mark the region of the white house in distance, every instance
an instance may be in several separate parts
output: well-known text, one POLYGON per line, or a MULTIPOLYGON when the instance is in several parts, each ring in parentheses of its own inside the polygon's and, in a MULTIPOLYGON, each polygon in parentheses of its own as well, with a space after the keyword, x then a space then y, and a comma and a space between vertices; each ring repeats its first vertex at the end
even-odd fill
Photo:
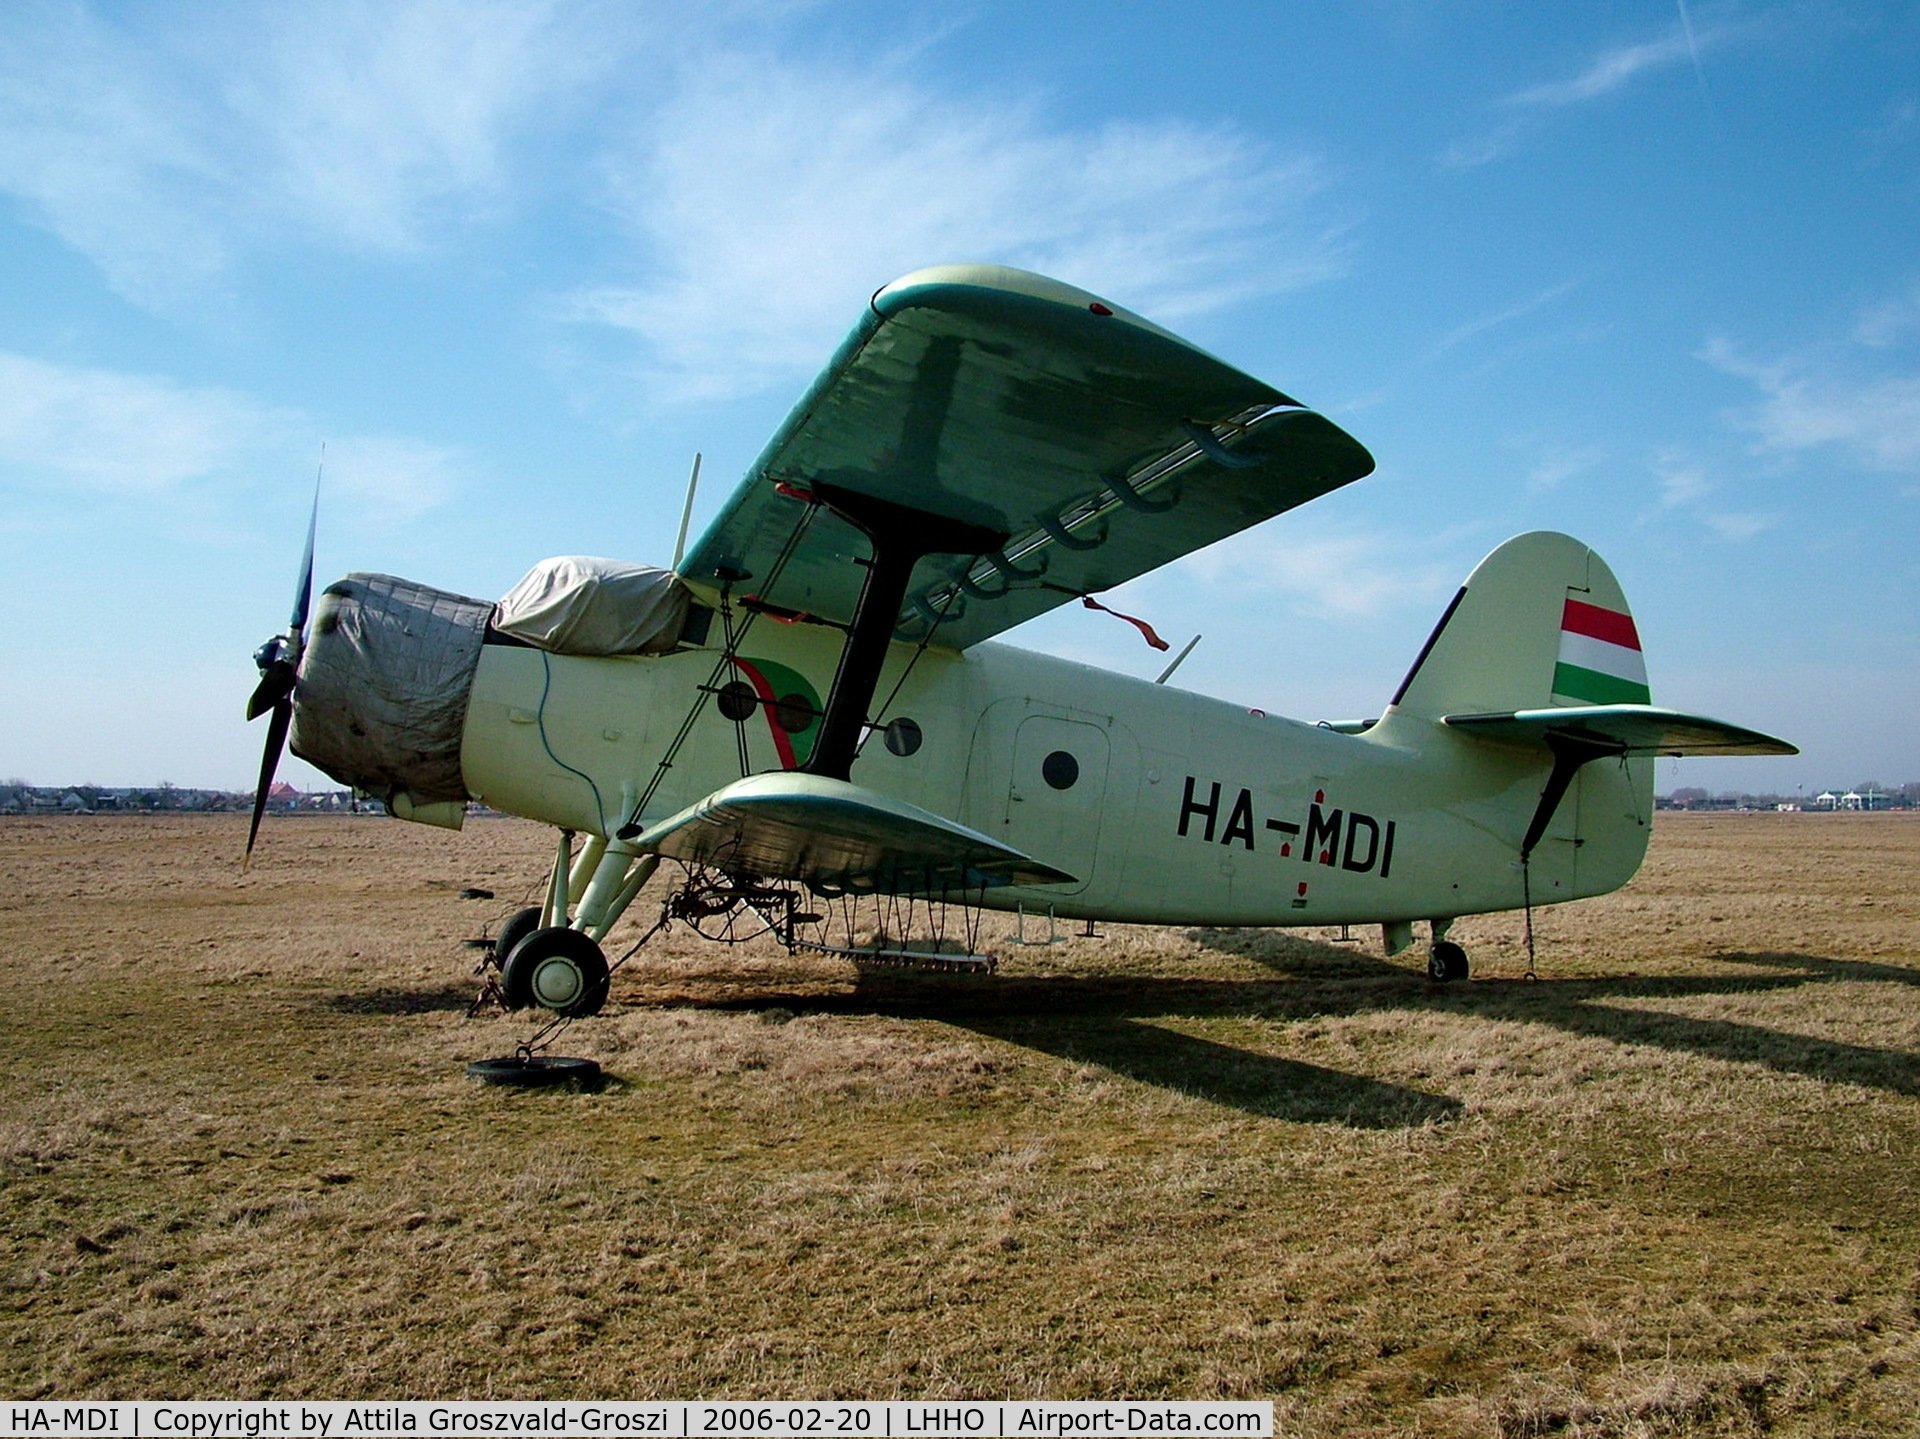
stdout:
POLYGON ((1829 810, 1871 811, 1877 807, 1877 802, 1888 797, 1870 787, 1866 792, 1850 791, 1840 794, 1826 791, 1816 796, 1813 802, 1815 808, 1829 810))

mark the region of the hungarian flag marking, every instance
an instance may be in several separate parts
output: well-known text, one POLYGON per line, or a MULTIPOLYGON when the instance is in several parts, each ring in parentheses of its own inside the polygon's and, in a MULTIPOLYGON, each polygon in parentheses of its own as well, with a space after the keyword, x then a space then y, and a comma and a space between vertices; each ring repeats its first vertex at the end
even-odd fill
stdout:
POLYGON ((1568 597, 1564 607, 1559 650, 1552 688, 1554 698, 1582 704, 1651 703, 1641 644, 1631 616, 1568 597))

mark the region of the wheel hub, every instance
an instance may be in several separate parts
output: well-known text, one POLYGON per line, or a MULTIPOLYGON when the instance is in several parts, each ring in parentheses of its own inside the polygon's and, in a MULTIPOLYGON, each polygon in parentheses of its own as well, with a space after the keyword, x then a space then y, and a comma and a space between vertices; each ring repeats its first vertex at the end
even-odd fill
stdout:
POLYGON ((531 987, 536 1001, 540 1006, 557 1011, 564 1009, 576 1002, 584 991, 584 977, 579 968, 567 958, 555 956, 537 964, 531 979, 531 987))

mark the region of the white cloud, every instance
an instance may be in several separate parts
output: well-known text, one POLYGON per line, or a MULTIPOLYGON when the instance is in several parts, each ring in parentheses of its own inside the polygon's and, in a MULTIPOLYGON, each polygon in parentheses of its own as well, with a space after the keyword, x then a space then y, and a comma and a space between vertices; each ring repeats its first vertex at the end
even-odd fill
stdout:
POLYGON ((1522 125, 1507 123, 1484 134, 1451 141, 1440 154, 1439 163, 1446 169, 1471 169, 1502 159, 1519 145, 1524 133, 1522 125))
POLYGON ((1449 553, 1448 537, 1429 537, 1417 543, 1402 536, 1338 526, 1297 515, 1282 525, 1261 525, 1202 550, 1182 563, 1182 571, 1245 601, 1264 596, 1281 601, 1291 612, 1312 618, 1341 620, 1384 615, 1404 607, 1426 607, 1452 592, 1468 569, 1448 559, 1408 558, 1449 553))
POLYGON ((1656 458, 1653 469, 1659 484, 1658 513, 1687 515, 1729 543, 1741 543, 1750 540, 1778 522, 1778 515, 1722 508, 1715 502, 1723 485, 1705 466, 1687 456, 1677 453, 1667 453, 1656 458))
MULTIPOLYGON (((103 496, 167 503, 209 492, 225 494, 269 476, 309 470, 318 425, 309 416, 267 406, 225 389, 187 387, 153 377, 64 365, 0 351, 0 484, 11 491, 103 496)), ((457 486, 460 461, 454 453, 404 436, 349 435, 328 445, 326 490, 348 513, 375 525, 405 524, 448 498, 457 486)))
POLYGON ((1553 303, 1577 287, 1578 281, 1567 281, 1541 291, 1491 314, 1476 318, 1457 327, 1439 340, 1427 356, 1429 360, 1435 359, 1484 333, 1525 317, 1553 303))
POLYGON ((43 0, 0 9, 0 186, 23 199, 44 224, 99 265, 117 290, 138 303, 167 310, 193 299, 249 244, 288 237, 366 250, 407 251, 429 244, 448 221, 473 218, 501 200, 508 140, 526 118, 553 106, 611 51, 605 42, 591 47, 554 18, 554 5, 513 0, 417 0, 201 11, 135 9, 111 19, 73 0, 43 0))
POLYGON ((1716 339, 1701 354, 1720 370, 1751 382, 1762 395, 1757 408, 1734 416, 1737 422, 1756 433, 1765 447, 1778 452, 1800 452, 1833 445, 1871 469, 1911 475, 1920 473, 1920 373, 1859 377, 1833 361, 1807 360, 1764 363, 1746 359, 1729 343, 1716 339))
POLYGON ((1540 493, 1557 488, 1569 479, 1592 470, 1606 459, 1604 451, 1594 447, 1560 447, 1552 450, 1541 458, 1529 472, 1526 483, 1529 492, 1540 493))
POLYGON ((651 381, 679 398, 740 394, 819 364, 872 290, 901 273, 926 264, 982 259, 1036 269, 1122 299, 1127 306, 1171 322, 1248 297, 1310 283, 1338 272, 1341 260, 1326 223, 1305 212, 1328 182, 1311 158, 1276 155, 1231 127, 1139 121, 1079 132, 1052 125, 1038 107, 997 96, 936 94, 888 70, 842 72, 732 56, 689 65, 683 80, 629 148, 607 162, 610 204, 649 257, 644 282, 601 286, 572 297, 569 316, 633 331, 647 347, 651 381))
POLYGON ((1915 281, 1903 292, 1888 300, 1866 307, 1855 322, 1854 339, 1861 344, 1876 349, 1889 348, 1920 335, 1920 281, 1915 281))
POLYGON ((792 4, 640 8, 588 0, 346 0, 330 6, 103 7, 74 0, 28 0, 0 9, 0 184, 38 221, 95 262, 122 296, 166 314, 205 313, 240 260, 265 247, 299 244, 401 256, 427 252, 584 178, 542 168, 569 123, 583 116, 629 137, 601 161, 602 195, 639 249, 631 274, 570 296, 566 313, 639 335, 656 377, 681 395, 740 393, 818 362, 873 286, 922 263, 977 258, 1027 265, 1103 290, 1171 321, 1336 274, 1341 264, 1335 223, 1309 209, 1328 181, 1312 158, 1277 154, 1232 126, 1141 120, 1075 130, 1050 121, 1037 104, 1001 94, 937 94, 907 76, 921 56, 909 50, 862 67, 800 59, 796 43, 765 59, 723 49, 730 34, 785 35, 792 4))
POLYGON ((1439 163, 1446 169, 1468 169, 1498 161, 1517 149, 1533 131, 1541 114, 1586 104, 1621 90, 1637 78, 1685 62, 1691 64, 1704 96, 1705 76, 1700 54, 1738 36, 1742 27, 1732 21, 1696 28, 1683 0, 1677 24, 1670 32, 1648 41, 1611 47, 1597 54, 1578 74, 1566 79, 1532 85, 1508 95, 1499 102, 1510 117, 1482 135, 1453 140, 1440 152, 1439 163))
POLYGON ((1716 511, 1703 513, 1700 519, 1722 539, 1732 543, 1742 543, 1754 538, 1778 522, 1778 516, 1755 512, 1716 511))
POLYGON ((1615 91, 1643 72, 1665 68, 1682 61, 1697 62, 1699 47, 1716 42, 1725 32, 1718 30, 1695 32, 1684 26, 1673 33, 1652 41, 1612 48, 1598 55, 1580 74, 1572 78, 1533 86, 1507 97, 1507 104, 1523 107, 1557 107, 1583 103, 1615 91))
POLYGON ((241 453, 260 446, 274 427, 276 418, 238 395, 218 389, 189 389, 148 377, 53 364, 0 351, 0 465, 22 480, 115 495, 163 495, 230 466, 241 453))
POLYGON ((1655 466, 1660 485, 1660 509, 1668 511, 1699 503, 1717 487, 1702 468, 1667 458, 1655 466))
POLYGON ((329 504, 340 503, 363 522, 381 529, 410 522, 450 498, 458 486, 459 458, 451 452, 417 440, 388 436, 353 436, 327 444, 324 484, 329 504))
POLYGON ((506 149, 528 120, 589 78, 619 52, 618 36, 602 29, 591 36, 559 21, 552 0, 415 0, 402 4, 357 0, 354 4, 267 12, 275 21, 263 43, 227 49, 235 78, 224 90, 227 106, 259 134, 266 203, 288 221, 312 224, 350 244, 376 249, 408 249, 426 242, 441 220, 464 220, 498 202, 505 187, 506 149))

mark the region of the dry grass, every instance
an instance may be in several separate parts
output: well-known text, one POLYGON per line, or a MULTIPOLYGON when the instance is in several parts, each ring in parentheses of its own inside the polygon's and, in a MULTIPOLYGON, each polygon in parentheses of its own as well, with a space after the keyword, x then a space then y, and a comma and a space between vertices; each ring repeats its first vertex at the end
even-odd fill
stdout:
POLYGON ((1539 915, 1542 981, 1528 984, 1516 916, 1463 921, 1478 979, 1442 990, 1367 944, 1274 933, 1132 929, 1004 954, 995 979, 872 980, 837 962, 669 939, 620 976, 609 1013, 571 1029, 560 1047, 604 1060, 614 1080, 598 1093, 511 1093, 470 1084, 462 1061, 512 1050, 525 1018, 464 1018, 467 960, 456 946, 538 880, 548 841, 530 825, 479 821, 457 837, 349 817, 274 822, 253 875, 235 870, 244 819, 77 819, 0 821, 4 972, 12 979, 0 1151, 0 1390, 16 1396, 1273 1396, 1284 1433, 1436 1435, 1893 1434, 1920 1428, 1920 995, 1920 822, 1900 816, 1663 816, 1646 872, 1624 893, 1539 915), (498 891, 491 905, 456 898, 469 883, 498 891))

